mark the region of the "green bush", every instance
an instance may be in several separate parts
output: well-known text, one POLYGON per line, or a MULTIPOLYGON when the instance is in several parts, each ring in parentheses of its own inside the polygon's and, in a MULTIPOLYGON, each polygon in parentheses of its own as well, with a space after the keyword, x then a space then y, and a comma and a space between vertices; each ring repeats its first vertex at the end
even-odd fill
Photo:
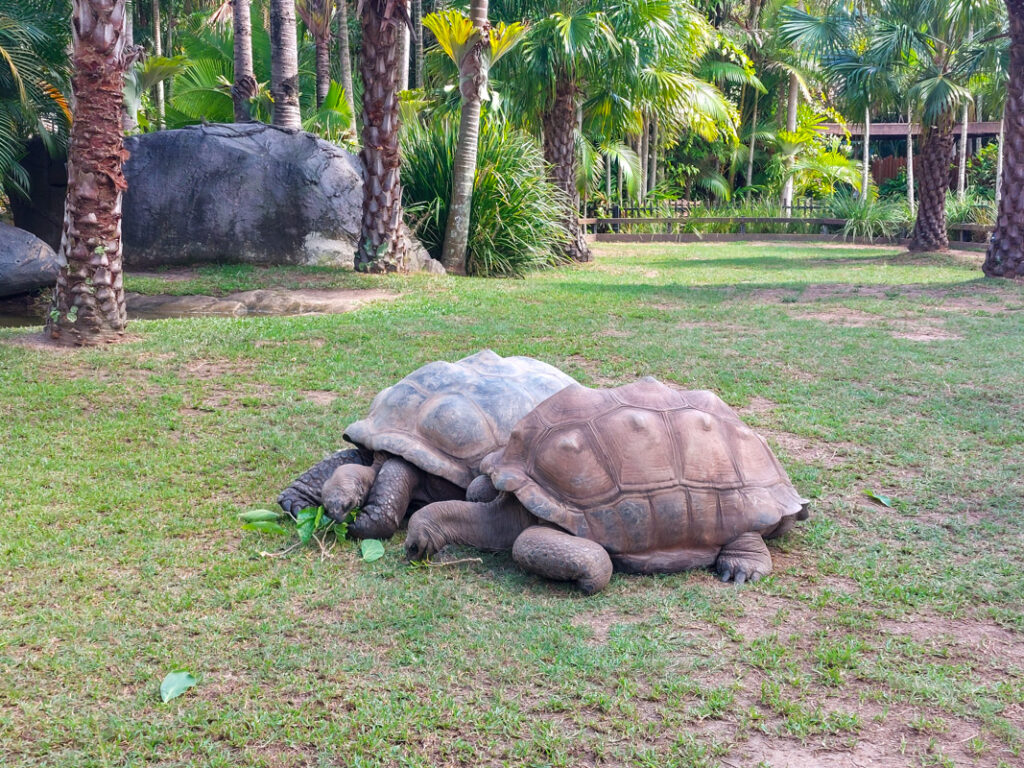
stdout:
POLYGON ((969 188, 977 192, 985 198, 994 200, 996 189, 996 169, 998 160, 999 146, 998 142, 992 142, 982 147, 979 152, 969 159, 967 171, 967 180, 969 188))
MULTIPOLYGON (((467 259, 467 273, 482 276, 520 276, 529 270, 552 265, 559 261, 566 234, 560 222, 565 210, 564 198, 557 188, 547 180, 542 152, 533 137, 514 129, 485 122, 481 129, 471 214, 467 259)), ((454 160, 458 136, 458 126, 449 120, 442 120, 428 127, 412 122, 402 130, 402 163, 403 203, 411 226, 433 257, 440 258, 450 201, 454 160)))
POLYGON ((842 232, 845 237, 862 237, 872 240, 877 237, 894 237, 911 226, 909 210, 905 204, 901 203, 868 197, 860 198, 848 193, 838 193, 828 202, 833 217, 847 220, 842 232))
POLYGON ((947 194, 945 209, 947 224, 982 224, 993 225, 995 221, 996 211, 994 200, 988 198, 975 189, 968 189, 962 202, 954 191, 947 194))

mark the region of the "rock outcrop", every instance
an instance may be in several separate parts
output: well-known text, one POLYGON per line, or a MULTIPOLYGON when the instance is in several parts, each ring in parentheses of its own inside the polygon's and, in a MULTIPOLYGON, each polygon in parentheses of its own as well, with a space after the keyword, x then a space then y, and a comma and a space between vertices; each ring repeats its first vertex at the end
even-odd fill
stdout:
MULTIPOLYGON (((128 186, 123 202, 124 261, 127 268, 202 263, 232 263, 352 266, 358 242, 362 201, 361 169, 356 156, 309 133, 289 131, 258 123, 206 125, 129 137, 124 144, 130 155, 124 169, 128 186)), ((40 237, 60 237, 52 225, 62 220, 56 204, 63 199, 54 182, 61 177, 40 158, 29 159, 33 172, 33 205, 15 210, 16 219, 41 228, 40 237)), ((406 228, 404 236, 410 238, 410 270, 444 271, 406 228)))
POLYGON ((0 297, 12 296, 53 286, 56 281, 58 270, 63 263, 55 252, 45 243, 32 234, 21 229, 0 223, 0 297))

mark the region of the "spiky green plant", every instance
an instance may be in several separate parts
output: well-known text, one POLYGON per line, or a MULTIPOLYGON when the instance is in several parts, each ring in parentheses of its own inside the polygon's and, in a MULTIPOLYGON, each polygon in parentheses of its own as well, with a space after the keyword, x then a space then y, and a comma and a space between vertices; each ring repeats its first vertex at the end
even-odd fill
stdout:
POLYGON ((911 226, 911 218, 909 210, 905 203, 880 199, 870 195, 857 197, 847 192, 840 192, 830 199, 829 205, 832 216, 847 220, 842 231, 845 238, 861 237, 870 240, 880 237, 893 237, 911 226))
MULTIPOLYGON (((481 130, 468 239, 467 273, 480 276, 520 276, 529 270, 551 265, 558 261, 565 234, 560 224, 565 202, 557 188, 548 181, 542 153, 534 138, 510 127, 485 122, 481 130)), ((402 136, 403 164, 402 170, 403 206, 420 239, 435 258, 441 253, 447 219, 454 161, 458 137, 457 124, 448 120, 442 120, 428 127, 415 123, 405 126, 402 136)))

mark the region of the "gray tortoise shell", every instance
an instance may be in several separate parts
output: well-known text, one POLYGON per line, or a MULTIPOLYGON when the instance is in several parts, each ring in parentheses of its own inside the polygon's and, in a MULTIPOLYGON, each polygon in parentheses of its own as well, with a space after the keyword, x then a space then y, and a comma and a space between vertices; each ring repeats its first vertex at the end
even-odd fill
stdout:
POLYGON ((743 533, 772 531, 785 516, 801 516, 806 505, 764 439, 748 428, 728 405, 710 391, 677 391, 649 378, 618 388, 598 390, 576 385, 566 388, 537 407, 514 428, 507 446, 486 457, 481 466, 499 490, 513 492, 532 513, 574 534, 594 540, 614 554, 719 547, 743 533))
POLYGON ((346 429, 343 437, 358 446, 399 456, 425 471, 444 478, 465 489, 480 472, 479 465, 483 457, 504 445, 516 423, 542 401, 574 382, 572 378, 549 364, 524 356, 502 357, 488 349, 452 363, 441 361, 428 363, 377 395, 366 418, 355 422, 346 429))

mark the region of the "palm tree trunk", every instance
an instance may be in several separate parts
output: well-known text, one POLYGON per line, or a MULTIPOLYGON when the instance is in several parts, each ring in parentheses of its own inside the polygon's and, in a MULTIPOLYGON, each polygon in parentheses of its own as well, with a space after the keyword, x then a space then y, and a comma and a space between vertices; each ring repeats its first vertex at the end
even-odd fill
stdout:
POLYGON ((871 119, 870 106, 865 108, 865 121, 863 137, 863 157, 862 178, 861 199, 867 200, 868 196, 870 179, 870 150, 871 128, 871 119))
POLYGON ((759 91, 755 89, 754 103, 753 105, 751 137, 746 174, 746 184, 749 188, 753 186, 753 170, 755 154, 756 136, 758 121, 758 113, 759 91))
POLYGON ((347 0, 337 0, 337 15, 338 22, 337 35, 339 47, 339 53, 342 84, 352 118, 352 131, 356 128, 351 54, 350 39, 348 25, 348 5, 347 0))
POLYGON ((575 129, 577 117, 578 87, 564 72, 557 78, 554 100, 544 112, 542 117, 544 152, 545 158, 549 164, 552 181, 563 193, 565 197, 563 224, 567 234, 565 253, 572 260, 584 262, 590 260, 591 255, 581 231, 578 218, 579 196, 576 183, 578 162, 575 147, 575 129))
POLYGON ((962 107, 961 120, 961 126, 959 146, 957 196, 959 201, 963 202, 966 195, 966 180, 967 158, 969 147, 968 129, 969 109, 969 105, 966 99, 962 107))
MULTIPOLYGON (((787 131, 795 134, 797 122, 797 112, 799 97, 799 85, 796 75, 791 73, 789 80, 789 89, 787 107, 787 131)), ((783 216, 791 216, 794 188, 794 179, 788 172, 794 160, 790 157, 786 162, 787 175, 782 194, 782 202, 783 216)))
POLYGON ((467 251, 474 183, 476 170, 482 96, 486 92, 488 75, 484 57, 484 46, 488 44, 488 0, 472 0, 470 7, 470 17, 477 39, 459 63, 460 92, 462 101, 458 143, 454 160, 452 196, 446 226, 441 261, 447 271, 457 274, 467 274, 467 251))
MULTIPOLYGON (((152 0, 152 20, 154 31, 153 38, 154 54, 157 58, 163 55, 162 50, 160 29, 161 25, 160 7, 159 0, 152 0)), ((165 93, 163 80, 155 85, 155 103, 158 119, 158 127, 162 129, 165 122, 165 93)))
POLYGON ((649 176, 648 189, 653 191, 658 182, 658 122, 657 115, 653 115, 651 121, 650 157, 649 164, 649 176))
POLYGON ((649 148, 649 121, 645 115, 642 122, 642 129, 639 146, 640 162, 640 198, 641 202, 646 199, 648 191, 648 170, 649 148))
POLYGON ((399 91, 409 90, 410 85, 410 62, 411 34, 408 25, 404 25, 399 29, 400 35, 400 70, 399 91))
POLYGON ((425 86, 424 77, 424 51, 423 28, 422 22, 423 18, 423 0, 412 0, 412 16, 414 51, 414 68, 413 72, 415 80, 414 83, 415 87, 422 88, 425 86))
POLYGON ((949 187, 950 165, 954 139, 952 112, 946 112, 932 125, 922 125, 922 143, 920 149, 920 165, 919 204, 914 228, 908 248, 912 251, 937 251, 949 248, 945 212, 946 195, 949 187))
POLYGON ((234 108, 234 119, 236 123, 252 122, 250 101, 256 94, 258 86, 253 73, 252 32, 251 27, 250 0, 233 0, 234 56, 234 80, 231 91, 234 108))
POLYGON ((1006 0, 1009 20, 1010 48, 1009 79, 1003 121, 1005 136, 1001 133, 1000 155, 1003 159, 1002 179, 999 185, 999 199, 997 220, 983 267, 984 273, 991 277, 1024 278, 1024 228, 1020 225, 1024 217, 1024 0, 1006 0))
POLYGON ((912 106, 908 106, 907 115, 907 132, 906 136, 907 146, 906 157, 907 179, 907 197, 909 210, 912 217, 916 215, 915 189, 914 178, 914 160, 913 137, 913 124, 912 120, 913 116, 912 106))
POLYGON ((364 87, 362 111, 363 144, 360 156, 364 170, 364 191, 359 249, 356 255, 356 270, 378 272, 406 271, 406 241, 400 236, 403 219, 400 176, 398 79, 400 74, 400 27, 407 17, 407 0, 363 0, 361 7, 362 52, 360 66, 364 87))
POLYGON ((317 37, 315 41, 316 66, 316 102, 317 108, 321 107, 327 97, 330 86, 330 34, 329 30, 324 38, 317 37))
POLYGON ((270 0, 270 33, 272 64, 271 81, 271 95, 274 101, 273 114, 273 124, 278 127, 293 130, 301 130, 301 116, 299 104, 299 89, 296 16, 294 0, 270 0))
POLYGON ((1004 109, 1001 117, 999 133, 997 139, 996 178, 996 202, 998 206, 1002 196, 1002 183, 1004 172, 1005 150, 1005 141, 1006 109, 1004 103, 1004 109))
POLYGON ((130 63, 125 56, 125 0, 74 0, 72 8, 74 119, 71 130, 64 223, 60 251, 68 263, 59 272, 48 324, 49 335, 63 344, 94 344, 122 338, 127 321, 122 280, 121 197, 126 186, 123 174, 122 92, 125 72, 130 63))

